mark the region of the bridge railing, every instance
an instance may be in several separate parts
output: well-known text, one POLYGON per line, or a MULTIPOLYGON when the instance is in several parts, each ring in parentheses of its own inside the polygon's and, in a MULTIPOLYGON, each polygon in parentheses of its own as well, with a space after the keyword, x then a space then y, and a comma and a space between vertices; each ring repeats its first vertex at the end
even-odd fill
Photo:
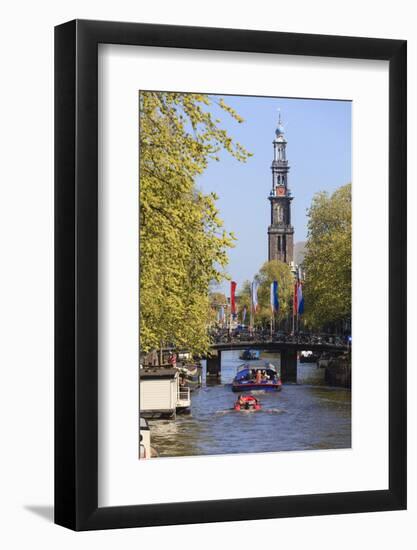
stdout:
POLYGON ((243 331, 245 330, 235 331, 223 330, 211 333, 211 339, 214 344, 248 342, 260 342, 289 343, 311 345, 328 345, 344 347, 350 346, 347 338, 339 335, 327 334, 320 334, 302 333, 296 334, 277 332, 272 334, 268 331, 243 331))

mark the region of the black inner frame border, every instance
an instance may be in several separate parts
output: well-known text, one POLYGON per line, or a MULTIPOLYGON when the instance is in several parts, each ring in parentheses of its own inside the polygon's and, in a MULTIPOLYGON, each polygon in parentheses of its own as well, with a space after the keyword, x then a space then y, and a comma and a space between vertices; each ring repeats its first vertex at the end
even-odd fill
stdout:
POLYGON ((229 29, 75 20, 55 27, 55 523, 76 530, 85 530, 213 522, 378 511, 406 509, 406 194, 406 51, 407 43, 403 40, 363 38, 229 29), (136 45, 207 50, 383 60, 389 61, 389 406, 389 488, 385 490, 270 497, 111 507, 98 507, 98 348, 97 280, 98 270, 98 44, 136 45))

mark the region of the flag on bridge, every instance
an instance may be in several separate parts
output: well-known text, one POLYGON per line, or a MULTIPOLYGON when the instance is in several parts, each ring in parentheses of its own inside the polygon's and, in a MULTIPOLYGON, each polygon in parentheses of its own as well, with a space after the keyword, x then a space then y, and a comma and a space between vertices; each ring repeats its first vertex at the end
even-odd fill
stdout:
POLYGON ((235 296, 237 283, 233 281, 231 281, 230 293, 231 313, 233 315, 237 314, 236 313, 236 303, 235 296))
POLYGON ((302 285, 301 281, 298 281, 297 286, 297 300, 298 314, 300 315, 304 313, 304 301, 302 289, 302 285))
POLYGON ((271 310, 273 313, 278 312, 279 308, 278 286, 278 281, 273 281, 270 286, 270 298, 271 310))
POLYGON ((258 288, 259 284, 255 281, 253 281, 251 285, 251 297, 252 311, 256 313, 258 306, 258 288))
POLYGON ((296 282, 294 283, 293 300, 293 314, 296 315, 298 311, 298 282, 296 282))
POLYGON ((246 306, 244 306, 242 313, 242 324, 244 324, 246 318, 247 310, 246 306))
POLYGON ((300 280, 298 276, 294 286, 293 311, 294 315, 300 315, 304 313, 304 301, 302 288, 303 284, 300 280))

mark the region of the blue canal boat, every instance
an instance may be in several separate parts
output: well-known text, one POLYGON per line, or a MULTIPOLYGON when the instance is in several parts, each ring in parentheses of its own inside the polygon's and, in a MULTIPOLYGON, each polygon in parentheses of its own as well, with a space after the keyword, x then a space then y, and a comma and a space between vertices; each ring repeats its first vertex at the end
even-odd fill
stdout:
POLYGON ((260 351, 256 350, 246 349, 241 353, 240 358, 241 359, 246 361, 251 360, 258 360, 260 357, 260 351))
POLYGON ((236 392, 249 391, 281 391, 282 387, 282 384, 280 376, 275 367, 271 363, 252 367, 247 364, 241 365, 238 369, 237 373, 232 383, 232 391, 236 392))

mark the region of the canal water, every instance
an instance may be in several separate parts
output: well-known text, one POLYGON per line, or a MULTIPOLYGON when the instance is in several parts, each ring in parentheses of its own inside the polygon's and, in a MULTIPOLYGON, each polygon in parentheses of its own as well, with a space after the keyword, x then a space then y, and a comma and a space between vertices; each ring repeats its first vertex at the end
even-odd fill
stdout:
MULTIPOLYGON (((150 420, 152 443, 160 457, 171 456, 209 455, 254 452, 349 448, 351 444, 351 391, 340 388, 327 387, 324 382, 324 369, 318 369, 316 364, 298 364, 298 384, 284 384, 281 392, 274 393, 252 392, 261 400, 262 410, 254 412, 238 412, 231 409, 238 395, 231 391, 231 383, 238 367, 243 361, 239 359, 239 351, 222 352, 221 383, 206 383, 205 379, 202 387, 192 393, 192 405, 190 414, 178 415, 176 420, 150 420)), ((279 354, 262 353, 259 361, 251 361, 251 365, 264 364, 266 360, 279 368, 279 354)))

